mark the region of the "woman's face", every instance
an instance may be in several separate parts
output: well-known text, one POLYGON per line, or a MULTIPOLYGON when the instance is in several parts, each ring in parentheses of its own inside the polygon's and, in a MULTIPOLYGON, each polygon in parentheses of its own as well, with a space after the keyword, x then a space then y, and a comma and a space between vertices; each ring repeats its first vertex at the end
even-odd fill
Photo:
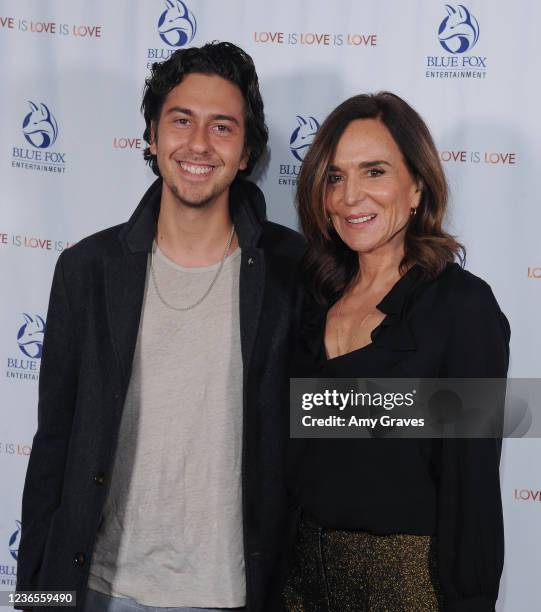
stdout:
POLYGON ((421 192, 406 166, 399 148, 385 125, 379 119, 359 119, 351 122, 340 138, 329 170, 326 197, 326 209, 338 234, 347 246, 360 254, 371 253, 388 246, 403 249, 405 231, 412 209, 418 206, 421 192))

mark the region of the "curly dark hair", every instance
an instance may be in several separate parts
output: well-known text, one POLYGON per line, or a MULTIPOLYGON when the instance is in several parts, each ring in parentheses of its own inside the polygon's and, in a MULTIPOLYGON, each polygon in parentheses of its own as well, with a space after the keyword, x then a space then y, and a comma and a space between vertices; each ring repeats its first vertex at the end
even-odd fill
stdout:
MULTIPOLYGON (((194 73, 220 76, 238 87, 244 99, 245 107, 245 147, 249 154, 247 168, 238 174, 249 175, 265 151, 268 139, 268 131, 265 121, 263 101, 259 89, 259 81, 252 58, 239 47, 229 42, 214 41, 199 48, 195 47, 177 50, 164 62, 152 64, 151 74, 145 81, 141 111, 144 116, 146 125, 143 137, 150 146, 152 122, 157 125, 166 96, 189 74, 194 73)), ((156 156, 150 152, 150 147, 146 147, 143 153, 145 159, 156 175, 160 176, 156 156)))
POLYGON ((325 203, 329 169, 340 138, 351 122, 360 119, 378 119, 386 126, 400 150, 411 175, 421 186, 422 194, 416 216, 410 217, 405 236, 405 254, 400 266, 401 274, 414 265, 418 265, 426 278, 433 278, 440 274, 447 264, 456 260, 464 264, 466 249, 442 228, 447 207, 448 188, 444 172, 430 132, 420 115, 401 98, 389 91, 375 94, 362 94, 349 98, 332 111, 318 131, 304 159, 298 179, 296 198, 301 227, 308 243, 308 248, 304 263, 309 286, 317 301, 326 305, 333 303, 345 292, 357 276, 359 268, 358 254, 350 249, 328 223, 325 203))

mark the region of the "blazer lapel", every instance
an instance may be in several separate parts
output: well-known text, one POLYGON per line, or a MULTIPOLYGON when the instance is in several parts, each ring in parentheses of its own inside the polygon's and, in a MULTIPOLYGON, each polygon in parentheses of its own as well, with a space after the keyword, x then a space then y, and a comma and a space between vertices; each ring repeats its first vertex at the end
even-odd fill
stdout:
POLYGON ((265 259, 263 249, 257 247, 262 232, 261 223, 265 216, 265 202, 262 194, 258 187, 247 181, 236 179, 232 184, 229 203, 231 216, 238 238, 242 253, 239 294, 241 349, 242 353, 244 376, 248 373, 252 353, 257 333, 264 295, 265 281, 265 259))
POLYGON ((122 388, 120 392, 124 393, 129 382, 138 333, 144 295, 147 266, 147 252, 139 252, 116 258, 110 258, 106 263, 106 286, 109 324, 113 347, 120 370, 122 388))
POLYGON ((121 231, 119 237, 123 254, 105 258, 107 315, 112 343, 120 373, 121 387, 117 392, 124 394, 129 383, 141 316, 147 270, 147 260, 152 246, 160 205, 162 181, 160 177, 148 189, 128 222, 121 231))
POLYGON ((239 295, 241 348, 243 361, 243 368, 245 375, 249 370, 249 366, 258 328, 264 295, 265 281, 265 261, 262 250, 252 247, 245 247, 242 252, 239 295))

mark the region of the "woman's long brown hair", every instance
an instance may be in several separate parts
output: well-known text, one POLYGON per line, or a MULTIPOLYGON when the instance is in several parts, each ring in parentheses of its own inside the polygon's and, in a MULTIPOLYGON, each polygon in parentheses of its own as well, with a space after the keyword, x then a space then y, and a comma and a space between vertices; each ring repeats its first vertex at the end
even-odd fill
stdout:
POLYGON ((325 206, 328 172, 341 136, 351 121, 370 118, 381 120, 393 137, 414 180, 421 185, 422 194, 416 215, 410 218, 405 235, 405 252, 399 271, 404 272, 417 263, 427 278, 433 278, 440 274, 447 264, 457 259, 462 263, 465 258, 465 248, 442 228, 448 200, 448 187, 435 145, 426 124, 415 110, 399 97, 389 92, 363 94, 352 97, 340 104, 326 119, 318 131, 302 165, 298 181, 296 198, 301 227, 308 243, 305 265, 309 288, 320 303, 327 305, 337 300, 358 275, 358 254, 347 247, 328 223, 325 206))

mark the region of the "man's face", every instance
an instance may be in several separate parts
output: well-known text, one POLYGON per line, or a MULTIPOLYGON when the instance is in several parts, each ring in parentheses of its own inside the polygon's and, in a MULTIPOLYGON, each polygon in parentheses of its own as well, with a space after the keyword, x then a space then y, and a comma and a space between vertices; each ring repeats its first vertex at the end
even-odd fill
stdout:
POLYGON ((169 92, 163 104, 158 124, 152 126, 150 151, 157 156, 158 167, 163 178, 163 195, 174 200, 180 205, 195 208, 210 206, 218 202, 226 205, 230 186, 239 171, 246 168, 248 156, 245 146, 244 100, 238 87, 220 76, 193 73, 185 76, 182 82, 169 92))

